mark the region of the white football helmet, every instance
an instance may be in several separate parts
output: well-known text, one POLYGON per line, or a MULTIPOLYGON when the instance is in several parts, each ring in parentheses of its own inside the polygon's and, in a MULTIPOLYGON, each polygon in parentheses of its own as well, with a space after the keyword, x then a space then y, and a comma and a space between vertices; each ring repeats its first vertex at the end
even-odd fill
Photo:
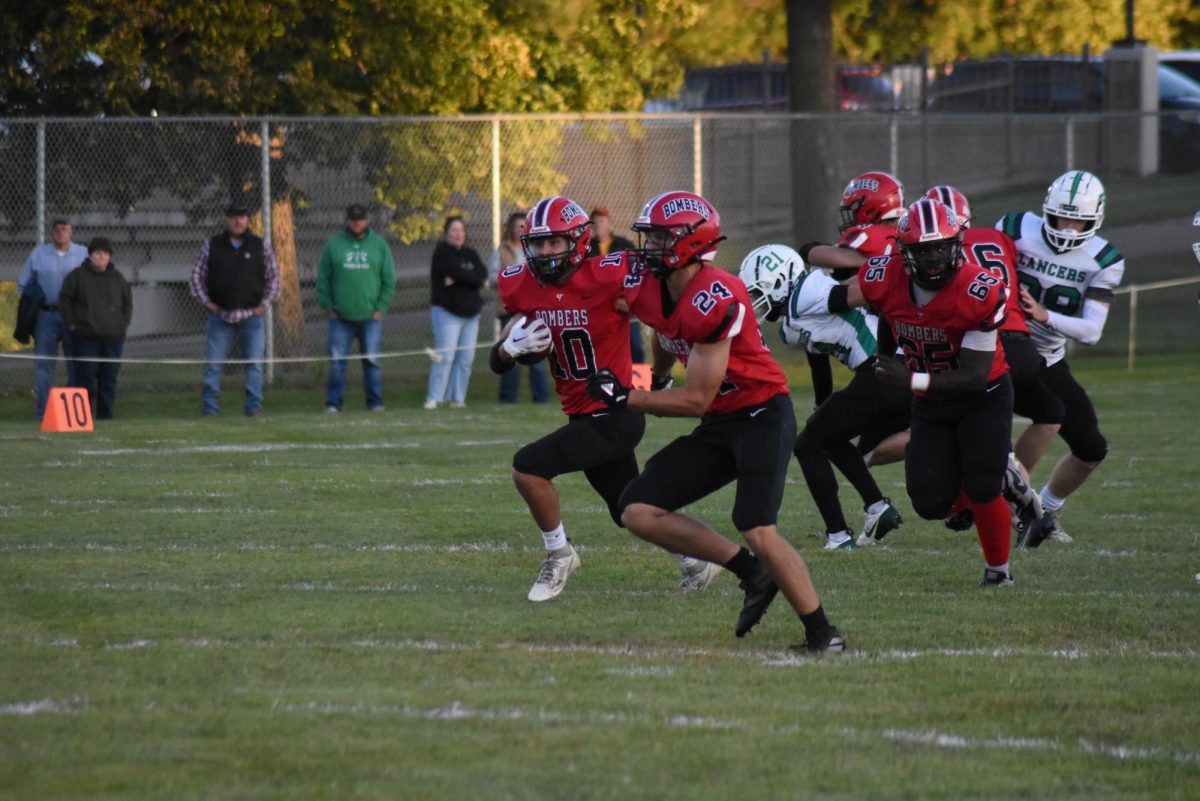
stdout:
POLYGON ((799 279, 806 267, 800 255, 790 247, 778 243, 759 247, 749 253, 743 261, 739 270, 739 277, 745 285, 751 298, 753 310, 759 322, 776 320, 784 310, 794 282, 799 279))
POLYGON ((1076 249, 1092 238, 1102 225, 1105 209, 1106 198, 1104 186, 1097 177, 1089 172, 1075 170, 1062 174, 1049 186, 1043 206, 1043 226, 1046 239, 1053 247, 1062 252, 1076 249), (1059 227, 1055 219, 1085 220, 1085 228, 1081 231, 1059 227))

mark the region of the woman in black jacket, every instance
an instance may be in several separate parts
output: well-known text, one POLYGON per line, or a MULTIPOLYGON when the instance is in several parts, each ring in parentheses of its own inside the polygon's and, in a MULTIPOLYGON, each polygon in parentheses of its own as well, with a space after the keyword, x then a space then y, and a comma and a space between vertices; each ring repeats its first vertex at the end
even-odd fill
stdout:
MULTIPOLYGON (((60 293, 61 312, 67 329, 67 352, 70 357, 116 359, 121 358, 126 332, 132 319, 132 295, 130 286, 111 261, 112 247, 108 239, 95 236, 88 245, 88 258, 64 280, 60 293)), ((95 419, 109 419, 113 417, 119 362, 79 361, 75 369, 75 385, 88 391, 95 419)))
POLYGON ((487 270, 478 253, 466 245, 466 225, 460 216, 446 218, 442 236, 433 253, 431 268, 431 319, 437 357, 431 367, 425 409, 432 409, 444 402, 455 408, 464 406, 474 357, 483 299, 480 291, 487 281, 487 270))

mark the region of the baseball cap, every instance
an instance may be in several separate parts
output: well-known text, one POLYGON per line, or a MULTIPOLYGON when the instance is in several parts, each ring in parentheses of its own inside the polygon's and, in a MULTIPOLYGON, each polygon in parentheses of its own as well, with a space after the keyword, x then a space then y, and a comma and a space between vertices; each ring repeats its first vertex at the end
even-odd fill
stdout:
POLYGON ((366 208, 360 204, 351 204, 346 211, 346 219, 351 220, 361 220, 368 219, 368 213, 366 208))
POLYGON ((232 201, 225 210, 226 216, 248 216, 248 210, 245 204, 240 201, 232 201))

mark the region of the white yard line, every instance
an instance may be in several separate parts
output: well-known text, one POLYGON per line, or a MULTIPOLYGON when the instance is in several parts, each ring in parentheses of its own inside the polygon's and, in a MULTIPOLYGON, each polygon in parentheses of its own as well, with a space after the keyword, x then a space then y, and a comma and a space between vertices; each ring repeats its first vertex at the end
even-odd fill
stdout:
MULTIPOLYGON (((616 711, 568 712, 558 709, 515 707, 475 707, 456 700, 447 705, 423 707, 404 704, 334 703, 316 701, 289 703, 276 698, 271 711, 287 715, 307 715, 393 717, 440 722, 485 721, 527 721, 588 726, 599 724, 732 731, 747 734, 784 735, 813 730, 811 726, 765 724, 754 720, 670 714, 660 716, 616 711)), ((1122 761, 1148 761, 1193 764, 1200 763, 1200 753, 1174 750, 1157 746, 1135 747, 1118 744, 1096 743, 1080 738, 1075 743, 1036 737, 1002 736, 980 738, 930 730, 840 728, 834 731, 846 737, 867 742, 888 741, 933 748, 958 750, 1051 751, 1062 755, 1095 756, 1122 761)))
POLYGON ((137 455, 170 455, 216 453, 222 454, 231 453, 259 453, 304 450, 320 450, 343 451, 413 449, 422 447, 419 442, 408 441, 397 443, 261 443, 249 445, 202 445, 173 448, 130 448, 76 451, 79 455, 94 456, 137 455))

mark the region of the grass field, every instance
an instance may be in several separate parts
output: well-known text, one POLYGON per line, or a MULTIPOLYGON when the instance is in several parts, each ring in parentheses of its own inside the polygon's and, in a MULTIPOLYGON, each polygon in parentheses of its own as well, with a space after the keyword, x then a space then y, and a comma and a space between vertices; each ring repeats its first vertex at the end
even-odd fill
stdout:
MULTIPOLYGON (((1062 520, 1077 542, 1013 554, 1014 588, 984 592, 978 543, 911 514, 898 465, 877 472, 907 522, 891 547, 847 553, 820 551, 819 518, 793 463, 780 524, 808 559, 826 607, 854 650, 843 657, 806 658, 786 652, 803 631, 781 601, 745 641, 731 634, 741 595, 727 574, 700 596, 680 596, 676 562, 614 527, 579 475, 559 480, 566 522, 584 563, 558 601, 536 606, 524 600, 540 559, 540 540, 507 475, 512 451, 560 423, 557 409, 474 402, 465 410, 421 411, 416 389, 390 396, 386 414, 320 415, 312 391, 271 392, 265 418, 198 420, 194 399, 131 399, 93 434, 38 434, 24 398, 0 397, 0 799, 800 799, 1184 799, 1200 797, 1200 461, 1194 411, 1200 384, 1194 354, 1144 359, 1133 379, 1116 362, 1081 360, 1075 370, 1091 391, 1112 448, 1109 460, 1068 506, 1062 520)), ((643 459, 691 423, 653 418, 639 452, 643 459)), ((731 494, 727 489, 692 509, 729 534, 731 494)), ((797 411, 809 409, 812 395, 797 382, 797 411)), ((1062 450, 1058 444, 1035 474, 1041 480, 1062 450)))

